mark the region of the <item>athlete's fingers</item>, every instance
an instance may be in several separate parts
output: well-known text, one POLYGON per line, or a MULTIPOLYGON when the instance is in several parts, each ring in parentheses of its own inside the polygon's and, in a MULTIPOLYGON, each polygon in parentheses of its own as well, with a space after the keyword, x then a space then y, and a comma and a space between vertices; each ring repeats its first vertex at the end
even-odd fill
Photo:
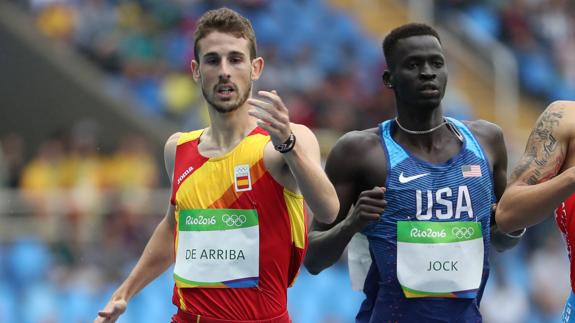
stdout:
POLYGON ((256 123, 258 126, 265 130, 273 137, 279 137, 281 136, 281 132, 271 125, 270 124, 260 120, 259 119, 256 123))
POLYGON ((356 212, 363 213, 382 213, 384 210, 385 206, 377 205, 358 205, 357 210, 356 212))
POLYGON ((367 196, 363 196, 358 199, 356 205, 367 205, 375 207, 386 207, 387 205, 387 200, 384 198, 375 197, 367 196))
POLYGON ((98 312, 98 316, 94 322, 101 323, 108 323, 115 322, 120 315, 126 310, 127 306, 126 301, 122 300, 118 300, 110 303, 105 307, 105 309, 98 312))
POLYGON ((381 213, 362 213, 360 216, 361 219, 371 221, 378 221, 381 217, 381 213))
POLYGON ((368 196, 361 196, 357 201, 356 206, 368 205, 370 206, 383 208, 387 206, 387 201, 382 197, 383 198, 368 196))
POLYGON ((260 100, 252 98, 248 99, 248 104, 252 105, 255 109, 264 111, 279 121, 285 124, 289 124, 289 118, 286 112, 280 111, 273 107, 273 105, 267 102, 260 100))
POLYGON ((250 109, 248 112, 249 115, 254 117, 260 120, 262 120, 268 123, 272 123, 277 122, 275 119, 266 112, 259 109, 250 109))
POLYGON ((258 95, 268 98, 273 104, 273 105, 276 109, 283 110, 287 110, 287 108, 284 104, 282 100, 274 89, 272 92, 261 90, 259 92, 258 90, 258 95))
POLYGON ((380 187, 370 190, 362 191, 359 196, 358 200, 360 200, 363 198, 382 200, 385 198, 385 189, 382 189, 380 187))

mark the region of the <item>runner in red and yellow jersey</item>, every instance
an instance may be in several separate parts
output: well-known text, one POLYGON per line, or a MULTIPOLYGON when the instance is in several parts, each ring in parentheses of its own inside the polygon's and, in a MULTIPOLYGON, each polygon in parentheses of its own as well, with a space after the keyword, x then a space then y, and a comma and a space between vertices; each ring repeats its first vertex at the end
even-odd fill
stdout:
POLYGON ((125 310, 130 298, 175 262, 173 303, 179 308, 171 322, 243 322, 278 323, 291 322, 287 310, 287 288, 294 282, 307 246, 307 229, 305 224, 304 197, 317 221, 331 223, 340 209, 335 191, 321 167, 319 146, 313 133, 305 126, 290 123, 287 109, 276 92, 258 91, 259 99, 251 96, 252 82, 258 79, 264 67, 264 60, 256 55, 255 36, 249 21, 230 9, 223 8, 207 12, 199 21, 195 33, 195 56, 191 64, 194 79, 201 85, 203 94, 209 106, 210 126, 205 129, 172 135, 165 145, 166 168, 172 180, 172 196, 166 216, 157 227, 135 268, 99 314, 95 322, 114 322, 125 310))

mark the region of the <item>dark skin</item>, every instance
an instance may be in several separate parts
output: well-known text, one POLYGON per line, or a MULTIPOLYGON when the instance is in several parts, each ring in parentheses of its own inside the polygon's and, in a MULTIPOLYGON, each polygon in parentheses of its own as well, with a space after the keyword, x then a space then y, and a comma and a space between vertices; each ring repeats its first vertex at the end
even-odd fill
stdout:
MULTIPOLYGON (((351 132, 340 138, 328 156, 326 167, 326 173, 334 185, 340 202, 340 209, 336 221, 329 225, 313 221, 309 236, 309 246, 304 265, 313 274, 317 274, 337 261, 354 234, 361 231, 372 221, 378 220, 386 206, 384 186, 387 178, 387 159, 380 140, 378 127, 365 130, 351 132)), ((395 91, 398 119, 404 127, 413 130, 424 130, 432 128, 443 122, 441 103, 447 82, 447 72, 443 51, 439 42, 434 36, 423 35, 399 39, 390 60, 390 69, 383 74, 384 84, 395 91)), ((463 144, 449 127, 445 125, 432 133, 420 135, 409 134, 393 125, 392 137, 415 157, 433 163, 443 163, 459 153, 463 144)), ((496 125, 483 120, 465 122, 483 147, 494 177, 494 188, 497 201, 501 197, 506 186, 507 155, 501 129, 496 125)), ((513 246, 516 241, 512 241, 492 226, 492 243, 499 251, 513 246)))

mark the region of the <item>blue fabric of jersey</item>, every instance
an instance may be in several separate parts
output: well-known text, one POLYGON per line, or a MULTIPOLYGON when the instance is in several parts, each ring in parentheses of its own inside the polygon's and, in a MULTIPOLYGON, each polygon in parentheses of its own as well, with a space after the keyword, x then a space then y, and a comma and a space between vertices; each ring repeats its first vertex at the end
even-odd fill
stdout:
POLYGON ((463 137, 463 143, 460 151, 446 162, 438 164, 430 163, 413 156, 391 137, 391 129, 396 125, 392 119, 379 124, 381 142, 387 157, 387 176, 385 197, 387 206, 380 220, 367 226, 363 232, 368 238, 372 263, 365 281, 364 290, 366 297, 356 318, 357 323, 394 322, 481 322, 479 304, 489 272, 488 256, 489 246, 489 230, 491 207, 495 200, 492 175, 488 161, 481 146, 466 125, 455 119, 447 119, 463 137), (397 221, 419 221, 432 214, 426 221, 479 221, 482 227, 484 246, 483 275, 477 298, 406 298, 397 279, 397 221), (461 197, 463 189, 469 193, 473 215, 468 211, 457 212, 457 200, 461 197), (435 203, 436 192, 441 189, 450 193, 441 197, 452 202, 451 216, 447 218, 450 209, 441 203, 435 203), (471 168, 475 170, 474 176, 464 176, 464 172, 471 168), (418 190, 421 197, 418 202, 417 196, 418 190), (477 176, 479 167, 481 176, 477 176), (427 203, 430 196, 432 203, 427 203))

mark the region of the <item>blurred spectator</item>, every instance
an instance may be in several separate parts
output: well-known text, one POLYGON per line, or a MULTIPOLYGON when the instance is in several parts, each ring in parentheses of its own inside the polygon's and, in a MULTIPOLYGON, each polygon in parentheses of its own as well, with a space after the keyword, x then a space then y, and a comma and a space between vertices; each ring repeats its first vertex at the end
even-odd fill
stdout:
POLYGON ((105 164, 102 175, 105 185, 120 203, 120 208, 138 214, 144 211, 151 190, 156 187, 159 175, 157 170, 158 168, 148 146, 147 142, 142 138, 135 135, 131 135, 122 139, 117 150, 105 164))
POLYGON ((74 30, 74 11, 66 3, 53 3, 44 7, 38 14, 37 21, 38 28, 46 35, 57 39, 70 40, 74 30))
POLYGON ((12 133, 0 139, 3 163, 5 177, 4 178, 6 186, 10 188, 17 188, 20 184, 20 179, 25 162, 24 141, 19 135, 12 133))
POLYGON ((22 173, 21 188, 27 202, 32 205, 38 221, 41 221, 44 225, 40 227, 49 238, 53 238, 57 233, 57 227, 60 215, 64 212, 65 207, 62 202, 62 198, 60 192, 63 182, 63 173, 64 145, 62 141, 58 138, 52 138, 40 144, 36 157, 29 162, 24 168, 22 173))

